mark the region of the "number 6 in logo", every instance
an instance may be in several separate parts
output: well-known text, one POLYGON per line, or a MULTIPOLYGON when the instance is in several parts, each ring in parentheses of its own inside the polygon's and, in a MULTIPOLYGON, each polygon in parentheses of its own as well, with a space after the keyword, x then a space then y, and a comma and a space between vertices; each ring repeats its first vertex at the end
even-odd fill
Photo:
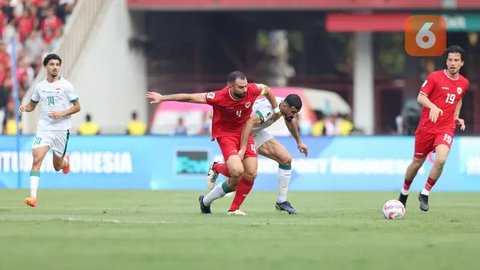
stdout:
POLYGON ((424 16, 417 15, 419 16, 409 16, 407 19, 405 29, 405 48, 407 53, 411 56, 439 56, 443 54, 446 48, 446 23, 443 16, 436 16, 432 15, 424 16))

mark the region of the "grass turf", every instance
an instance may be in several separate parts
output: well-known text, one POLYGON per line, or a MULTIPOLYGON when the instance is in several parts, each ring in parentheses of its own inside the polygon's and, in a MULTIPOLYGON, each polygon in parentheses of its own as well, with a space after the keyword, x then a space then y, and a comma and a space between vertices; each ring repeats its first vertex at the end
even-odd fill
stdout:
POLYGON ((250 216, 234 217, 224 215, 232 198, 225 198, 215 202, 212 207, 213 215, 200 215, 197 198, 200 192, 184 191, 134 191, 40 190, 39 208, 31 209, 21 203, 27 190, 0 190, 0 269, 167 269, 370 269, 478 269, 478 252, 480 248, 480 193, 432 193, 429 213, 419 211, 416 194, 412 193, 407 205, 407 213, 403 220, 385 221, 380 210, 384 202, 397 196, 395 192, 290 192, 289 199, 300 213, 292 216, 274 209, 275 193, 253 191, 242 208, 250 216))

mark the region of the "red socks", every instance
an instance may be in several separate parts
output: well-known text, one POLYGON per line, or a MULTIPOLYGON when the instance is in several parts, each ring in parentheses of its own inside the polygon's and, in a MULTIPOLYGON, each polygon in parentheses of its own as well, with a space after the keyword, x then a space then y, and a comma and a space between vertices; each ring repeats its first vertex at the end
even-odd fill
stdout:
POLYGON ((427 181, 424 187, 427 191, 431 191, 432 188, 435 184, 437 180, 433 179, 429 177, 427 180, 427 181))
POLYGON ((253 186, 253 181, 248 181, 246 180, 242 177, 239 182, 237 186, 235 196, 233 200, 229 211, 234 211, 240 208, 240 207, 251 190, 253 186))
POLYGON ((413 181, 413 180, 404 179, 404 182, 403 189, 407 191, 409 190, 411 185, 413 181))
POLYGON ((214 171, 223 175, 227 177, 230 177, 229 171, 227 166, 226 163, 221 163, 215 162, 217 163, 214 163, 213 167, 212 167, 214 171))

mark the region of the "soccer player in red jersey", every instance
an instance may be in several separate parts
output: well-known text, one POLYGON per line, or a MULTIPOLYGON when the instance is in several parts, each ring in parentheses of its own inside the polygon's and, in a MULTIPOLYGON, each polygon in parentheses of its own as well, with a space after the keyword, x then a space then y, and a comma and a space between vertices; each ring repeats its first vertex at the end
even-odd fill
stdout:
MULTIPOLYGON (((277 97, 277 102, 279 105, 279 109, 276 113, 268 101, 265 98, 259 99, 254 103, 252 115, 243 127, 240 146, 239 155, 241 158, 247 149, 249 134, 253 135, 255 147, 259 154, 277 162, 279 166, 278 171, 278 195, 275 208, 295 215, 297 211, 287 200, 288 187, 290 182, 292 169, 291 165, 292 161, 292 156, 286 148, 266 130, 265 130, 283 116, 285 124, 296 141, 299 151, 307 156, 308 154, 308 148, 302 141, 298 129, 297 116, 302 106, 302 102, 299 96, 295 94, 291 94, 284 98, 277 97)), ((253 182, 247 182, 242 179, 237 186, 237 190, 227 215, 238 215, 243 216, 248 214, 239 209, 253 187, 253 182)), ((207 178, 207 185, 209 189, 213 188, 219 171, 226 171, 226 164, 214 161, 210 166, 207 178)))
POLYGON ((428 200, 430 191, 440 176, 449 153, 457 124, 461 130, 465 130, 465 124, 463 119, 459 118, 460 112, 462 105, 462 99, 469 86, 469 82, 466 78, 459 74, 459 72, 464 63, 464 59, 465 51, 459 46, 454 45, 446 49, 446 69, 436 71, 431 73, 423 84, 417 97, 417 101, 422 107, 420 121, 415 134, 415 146, 413 159, 407 169, 402 190, 399 197, 399 201, 406 205, 410 187, 414 179, 429 153, 434 151, 436 156, 434 164, 429 174, 426 184, 418 197, 420 202, 420 209, 427 212, 429 208, 428 200))
POLYGON ((223 89, 216 91, 204 93, 190 94, 180 94, 164 95, 154 92, 147 92, 146 97, 152 100, 150 103, 160 103, 166 101, 174 101, 209 104, 213 107, 212 130, 212 140, 216 139, 222 152, 223 157, 227 164, 228 172, 223 172, 230 177, 227 181, 219 184, 206 195, 201 195, 199 198, 201 212, 205 214, 211 213, 210 206, 213 201, 224 196, 225 194, 235 190, 239 181, 243 177, 245 181, 252 181, 256 177, 258 160, 252 136, 249 137, 247 149, 242 160, 237 153, 240 148, 241 133, 243 126, 252 113, 253 104, 258 96, 265 95, 273 107, 278 109, 277 101, 270 88, 262 84, 248 83, 247 79, 243 73, 235 70, 228 75, 227 84, 223 89))

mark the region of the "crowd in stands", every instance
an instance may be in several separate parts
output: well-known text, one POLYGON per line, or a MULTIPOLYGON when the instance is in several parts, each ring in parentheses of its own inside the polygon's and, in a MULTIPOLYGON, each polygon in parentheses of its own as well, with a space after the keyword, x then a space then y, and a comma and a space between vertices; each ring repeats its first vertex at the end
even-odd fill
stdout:
POLYGON ((12 46, 12 40, 16 41, 15 45, 16 53, 15 58, 17 59, 16 72, 18 84, 19 99, 21 100, 31 84, 37 73, 41 72, 43 67, 42 62, 42 58, 44 54, 55 50, 62 35, 65 24, 75 5, 77 0, 0 0, 0 124, 0 134, 15 134, 16 130, 13 93, 13 80, 12 67, 13 63, 12 46))

